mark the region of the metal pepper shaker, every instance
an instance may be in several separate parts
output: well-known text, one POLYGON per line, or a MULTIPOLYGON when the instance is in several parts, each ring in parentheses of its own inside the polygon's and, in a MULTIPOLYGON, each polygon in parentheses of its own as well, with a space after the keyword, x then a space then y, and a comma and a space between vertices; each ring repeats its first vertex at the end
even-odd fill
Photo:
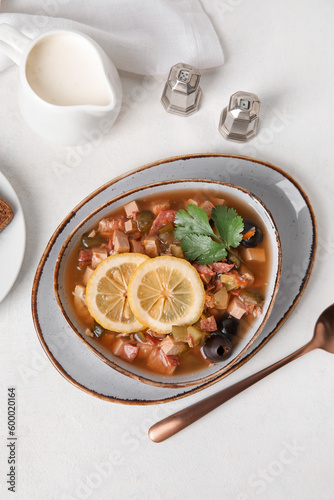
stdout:
POLYGON ((161 100, 167 111, 182 116, 187 116, 197 111, 198 109, 202 91, 199 85, 201 76, 199 70, 192 66, 182 63, 178 63, 171 68, 167 81, 165 85, 161 100))
POLYGON ((239 91, 231 95, 228 107, 224 108, 221 114, 219 126, 219 130, 225 138, 244 142, 249 140, 256 135, 259 120, 260 102, 259 98, 255 94, 239 91))

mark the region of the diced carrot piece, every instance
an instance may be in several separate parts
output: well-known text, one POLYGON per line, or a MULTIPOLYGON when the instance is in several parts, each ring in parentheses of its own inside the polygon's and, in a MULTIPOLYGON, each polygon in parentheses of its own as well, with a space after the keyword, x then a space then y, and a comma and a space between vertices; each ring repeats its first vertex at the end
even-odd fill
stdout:
POLYGON ((242 239, 245 240, 249 239, 255 235, 255 229, 252 229, 250 230, 243 235, 242 239))

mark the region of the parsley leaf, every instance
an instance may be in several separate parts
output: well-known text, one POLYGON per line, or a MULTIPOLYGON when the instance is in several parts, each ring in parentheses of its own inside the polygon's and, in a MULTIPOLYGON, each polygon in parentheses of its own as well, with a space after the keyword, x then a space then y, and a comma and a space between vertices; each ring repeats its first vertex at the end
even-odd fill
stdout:
POLYGON ((183 238, 181 242, 181 246, 187 259, 187 260, 194 261, 196 260, 198 264, 209 264, 220 261, 227 256, 227 252, 224 246, 220 243, 213 240, 210 236, 191 234, 183 238))
POLYGON ((196 261, 200 264, 209 264, 220 261, 227 256, 228 251, 231 251, 230 247, 236 247, 240 244, 244 227, 242 219, 233 208, 228 208, 225 206, 218 206, 213 209, 211 217, 216 228, 211 227, 209 219, 204 210, 195 205, 188 205, 186 209, 182 209, 177 212, 175 219, 175 226, 174 234, 179 241, 186 258, 191 261, 196 261))
POLYGON ((175 218, 175 222, 176 228, 174 232, 176 237, 181 240, 185 236, 192 234, 200 234, 204 235, 215 236, 210 225, 208 217, 204 210, 195 205, 191 205, 189 204, 186 210, 180 209, 177 213, 175 218))
POLYGON ((228 247, 237 247, 240 243, 242 239, 242 233, 244 226, 242 217, 238 215, 234 208, 228 208, 224 205, 219 205, 212 210, 212 214, 211 216, 220 235, 228 247))

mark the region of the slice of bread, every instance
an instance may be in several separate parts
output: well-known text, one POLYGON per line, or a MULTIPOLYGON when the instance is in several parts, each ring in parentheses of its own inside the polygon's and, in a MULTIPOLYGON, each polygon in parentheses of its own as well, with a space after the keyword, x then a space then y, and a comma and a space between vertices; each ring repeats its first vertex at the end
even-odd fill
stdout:
POLYGON ((0 199, 0 232, 10 223, 13 217, 13 213, 11 209, 7 203, 4 200, 0 199))

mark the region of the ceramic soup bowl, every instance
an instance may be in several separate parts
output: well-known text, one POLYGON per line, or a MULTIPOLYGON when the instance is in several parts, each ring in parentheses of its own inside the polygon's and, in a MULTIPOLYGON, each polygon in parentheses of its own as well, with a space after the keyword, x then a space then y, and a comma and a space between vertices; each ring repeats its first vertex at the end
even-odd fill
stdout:
POLYGON ((110 367, 127 376, 145 383, 162 387, 185 387, 210 381, 221 375, 245 355, 261 332, 272 310, 279 286, 281 271, 281 263, 282 257, 280 240, 276 226, 271 215, 261 200, 246 190, 240 187, 216 181, 202 180, 172 180, 145 186, 123 193, 99 207, 78 225, 67 238, 60 252, 55 266, 54 283, 56 298, 64 317, 80 340, 100 358, 102 362, 107 363, 110 367), (134 200, 142 200, 155 196, 158 200, 164 193, 174 195, 177 191, 186 192, 189 198, 189 192, 205 194, 214 191, 215 195, 228 200, 234 200, 238 206, 245 208, 247 214, 253 215, 260 222, 266 239, 266 243, 269 253, 266 291, 261 315, 253 320, 248 328, 242 335, 238 336, 233 346, 232 355, 224 361, 203 366, 200 370, 184 372, 167 376, 151 372, 144 368, 123 360, 120 356, 114 356, 111 351, 104 347, 98 338, 87 336, 85 332, 85 328, 74 310, 72 297, 73 291, 67 284, 68 266, 73 266, 73 254, 77 251, 82 235, 96 227, 101 219, 108 216, 115 210, 134 200))

